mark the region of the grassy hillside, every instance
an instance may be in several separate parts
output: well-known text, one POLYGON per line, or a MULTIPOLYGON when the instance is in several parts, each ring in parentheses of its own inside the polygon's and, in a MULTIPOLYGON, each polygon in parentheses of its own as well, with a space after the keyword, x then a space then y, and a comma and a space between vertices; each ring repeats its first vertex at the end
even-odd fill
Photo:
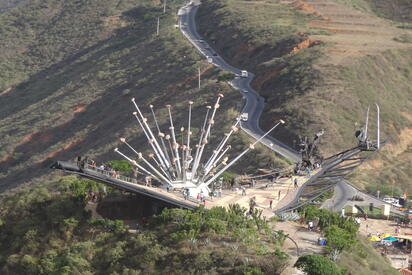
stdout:
POLYGON ((387 275, 394 274, 392 275, 399 274, 399 271, 391 267, 388 259, 381 255, 371 243, 364 237, 358 237, 356 245, 349 251, 345 251, 341 256, 337 264, 341 267, 347 270, 348 274, 357 274, 361 275, 378 274, 383 274, 387 275))
MULTIPOLYGON (((0 163, 0 190, 49 173, 48 167, 56 159, 72 160, 78 155, 88 155, 100 161, 119 158, 112 150, 119 145, 118 138, 125 136, 141 151, 147 150, 147 144, 131 114, 133 110, 130 100, 134 96, 147 113, 149 104, 156 105, 162 129, 168 128, 164 104, 172 104, 177 127, 185 126, 189 99, 194 101, 194 125, 201 126, 206 105, 214 101, 217 93, 225 93, 216 121, 224 121, 212 133, 220 136, 235 118, 242 104, 240 95, 225 83, 216 81, 221 73, 206 63, 174 26, 177 20, 176 13, 184 1, 170 1, 166 15, 162 13, 162 4, 156 1, 59 1, 49 0, 29 4, 0 15, 0 36, 7 38, 0 41, 0 64, 4 69, 0 71, 0 163), (197 89, 197 70, 200 66, 202 73, 202 90, 197 89), (155 35, 157 16, 161 20, 160 36, 155 35)), ((264 166, 276 158, 259 148, 239 165, 243 172, 255 166, 264 166), (257 159, 256 154, 264 158, 257 159)), ((249 141, 244 135, 236 138, 233 152, 240 151, 249 141)))
POLYGON ((323 128, 327 133, 322 141, 322 149, 326 155, 357 144, 353 135, 355 129, 363 122, 367 106, 378 102, 381 108, 383 135, 391 145, 384 149, 378 161, 380 166, 375 166, 361 178, 352 179, 363 186, 384 185, 393 180, 407 190, 412 191, 409 165, 411 161, 409 132, 412 126, 411 116, 412 90, 411 82, 412 72, 411 54, 412 44, 397 42, 396 37, 411 35, 407 29, 401 29, 375 16, 363 14, 330 1, 327 6, 323 1, 267 1, 263 2, 222 0, 220 1, 203 1, 198 18, 200 30, 230 62, 256 73, 256 78, 253 85, 267 101, 262 127, 266 128, 270 125, 265 119, 282 116, 289 122, 288 131, 282 137, 284 141, 293 144, 297 134, 311 135, 323 128))

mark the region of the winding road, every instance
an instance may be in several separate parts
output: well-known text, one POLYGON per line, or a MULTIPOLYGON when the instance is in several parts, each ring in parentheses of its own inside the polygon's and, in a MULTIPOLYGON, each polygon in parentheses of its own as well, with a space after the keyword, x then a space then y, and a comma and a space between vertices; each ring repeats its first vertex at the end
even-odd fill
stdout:
MULTIPOLYGON (((179 9, 178 13, 179 19, 179 27, 182 33, 209 62, 221 69, 232 73, 236 75, 235 79, 229 83, 235 89, 239 90, 245 100, 245 103, 241 113, 248 113, 248 121, 241 121, 241 126, 242 130, 255 139, 259 139, 264 133, 259 124, 260 117, 264 108, 264 100, 256 91, 251 88, 250 84, 254 77, 254 73, 248 72, 248 77, 241 77, 241 69, 236 68, 227 63, 222 57, 218 55, 198 33, 196 27, 195 17, 201 1, 191 1, 186 5, 179 9)), ((336 183, 334 197, 326 202, 323 206, 332 210, 339 211, 347 204, 350 204, 349 199, 356 195, 364 197, 364 204, 374 203, 376 207, 385 203, 383 201, 365 193, 355 187, 344 180, 336 183)), ((291 148, 273 137, 268 136, 260 142, 277 153, 295 163, 301 161, 301 156, 299 152, 291 148)))
MULTIPOLYGON (((237 75, 230 83, 233 88, 239 90, 245 99, 245 104, 242 110, 242 113, 248 113, 248 121, 241 121, 241 126, 242 130, 255 139, 259 139, 265 132, 260 128, 259 123, 260 117, 264 108, 264 100, 256 91, 251 88, 250 84, 254 77, 254 74, 249 72, 247 77, 241 77, 241 70, 230 65, 211 48, 198 33, 196 28, 195 17, 200 4, 199 1, 193 1, 180 9, 178 13, 179 17, 179 23, 180 29, 183 34, 208 61, 220 69, 225 70, 237 75)), ((273 137, 267 136, 260 142, 277 153, 295 163, 299 162, 301 159, 300 153, 281 142, 273 137)))

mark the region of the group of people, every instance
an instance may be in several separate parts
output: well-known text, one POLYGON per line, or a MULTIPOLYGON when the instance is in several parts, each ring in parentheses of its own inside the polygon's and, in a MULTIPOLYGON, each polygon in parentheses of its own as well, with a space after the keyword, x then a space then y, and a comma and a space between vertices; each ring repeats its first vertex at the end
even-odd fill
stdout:
POLYGON ((204 203, 202 204, 206 205, 206 198, 203 192, 203 189, 201 192, 197 194, 197 199, 198 203, 204 203))
POLYGON ((87 156, 83 158, 80 156, 78 156, 77 159, 77 163, 80 168, 87 168, 86 165, 95 167, 96 168, 103 171, 108 172, 106 173, 113 177, 118 178, 119 174, 118 171, 114 170, 112 166, 110 164, 106 164, 102 163, 99 167, 96 162, 97 161, 95 161, 91 159, 87 156))

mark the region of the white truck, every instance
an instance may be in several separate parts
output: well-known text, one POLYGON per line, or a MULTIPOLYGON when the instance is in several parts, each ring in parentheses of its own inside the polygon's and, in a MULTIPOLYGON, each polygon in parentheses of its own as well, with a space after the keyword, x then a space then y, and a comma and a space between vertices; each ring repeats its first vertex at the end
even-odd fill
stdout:
POLYGON ((247 120, 248 122, 248 113, 242 113, 240 119, 241 117, 241 120, 246 122, 247 120))
POLYGON ((248 77, 248 72, 246 70, 242 70, 241 73, 241 77, 246 78, 248 77))

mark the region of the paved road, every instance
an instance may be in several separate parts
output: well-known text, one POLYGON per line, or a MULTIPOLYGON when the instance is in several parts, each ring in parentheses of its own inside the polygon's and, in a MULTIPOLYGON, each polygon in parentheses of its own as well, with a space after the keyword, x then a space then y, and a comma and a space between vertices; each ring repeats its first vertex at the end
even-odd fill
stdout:
POLYGON ((333 197, 323 203, 322 208, 331 209, 329 210, 339 211, 348 203, 349 199, 356 195, 357 192, 358 191, 346 182, 342 180, 337 184, 335 185, 334 192, 335 190, 333 197))
MULTIPOLYGON (((350 205, 369 206, 370 203, 373 203, 375 207, 379 208, 386 203, 382 200, 369 194, 364 193, 363 191, 355 187, 346 181, 342 179, 335 187, 335 191, 334 196, 330 199, 324 202, 322 208, 330 209, 336 211, 340 211, 346 205, 350 205), (363 198, 363 201, 351 201, 350 199, 355 195, 363 198)), ((392 207, 391 212, 401 215, 405 215, 402 211, 395 209, 397 208, 392 207)))
MULTIPOLYGON (((256 139, 260 138, 265 132, 259 127, 259 120, 264 108, 264 99, 254 90, 249 86, 254 77, 253 73, 248 72, 248 77, 240 77, 241 73, 241 69, 236 68, 230 65, 209 46, 198 33, 196 29, 195 16, 200 4, 196 3, 191 5, 187 5, 181 8, 178 13, 180 20, 179 24, 182 32, 185 36, 196 48, 199 52, 207 58, 209 62, 222 69, 233 73, 239 75, 230 83, 232 87, 240 91, 245 99, 245 104, 242 110, 242 113, 248 113, 248 121, 241 121, 241 128, 249 135, 256 139)), ((273 137, 267 136, 261 142, 272 150, 293 162, 299 162, 301 158, 300 153, 281 142, 273 137)))

